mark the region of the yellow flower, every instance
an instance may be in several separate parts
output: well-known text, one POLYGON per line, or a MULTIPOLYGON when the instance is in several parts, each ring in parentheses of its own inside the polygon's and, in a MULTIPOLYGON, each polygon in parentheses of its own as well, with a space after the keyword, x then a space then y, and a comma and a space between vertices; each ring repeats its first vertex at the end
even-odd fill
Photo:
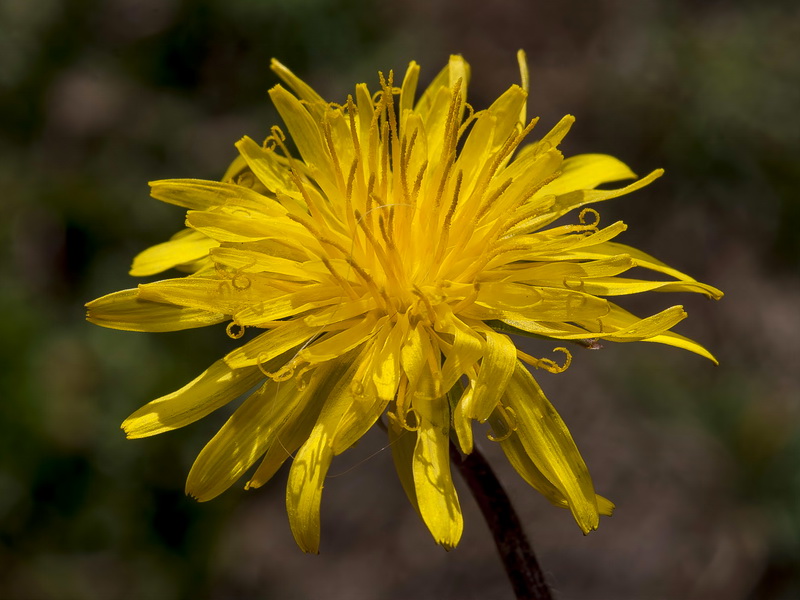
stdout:
POLYGON ((271 67, 292 91, 277 85, 269 93, 296 147, 295 153, 277 126, 262 145, 246 137, 236 144, 240 154, 221 182, 185 179, 152 182, 153 197, 186 208, 186 229, 135 257, 132 275, 150 275, 177 266, 191 274, 110 294, 88 304, 88 320, 103 326, 132 331, 171 331, 227 322, 230 337, 259 332, 183 388, 147 404, 123 422, 128 438, 146 437, 188 425, 244 394, 248 396, 199 455, 188 476, 186 492, 204 502, 226 490, 260 459, 246 487, 261 487, 291 455, 286 502, 292 532, 303 551, 317 552, 320 538, 319 509, 323 483, 333 457, 347 450, 378 421, 387 431, 396 469, 408 497, 438 544, 455 547, 462 533, 461 510, 451 476, 448 448, 453 439, 465 454, 473 449, 472 421, 490 422, 494 438, 522 477, 557 506, 568 507, 584 533, 597 528, 600 514, 610 514, 614 504, 595 494, 590 475, 567 428, 525 365, 559 373, 569 365, 570 353, 563 347, 564 365, 517 350, 510 333, 595 346, 598 340, 660 342, 714 358, 698 344, 669 330, 687 315, 680 305, 641 320, 605 298, 654 290, 696 292, 719 299, 721 292, 613 239, 627 228, 621 221, 601 228, 597 211, 584 207, 569 224, 551 225, 572 210, 638 190, 663 174, 659 169, 621 189, 594 189, 601 184, 636 177, 628 167, 613 157, 593 153, 565 159, 557 148, 575 119, 568 115, 539 140, 523 146, 537 120, 526 120, 527 67, 520 51, 521 86, 513 85, 488 108, 477 112, 467 103, 468 64, 456 55, 415 102, 419 66, 412 61, 399 88, 381 75, 377 94, 361 83, 343 105, 327 102, 276 60, 271 67), (619 276, 635 266, 672 278, 653 282, 619 276))

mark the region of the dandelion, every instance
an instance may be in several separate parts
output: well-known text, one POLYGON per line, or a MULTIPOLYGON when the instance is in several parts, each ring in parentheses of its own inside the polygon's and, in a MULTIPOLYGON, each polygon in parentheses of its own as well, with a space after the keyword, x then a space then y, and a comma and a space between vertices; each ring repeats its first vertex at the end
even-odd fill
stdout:
POLYGON ((239 154, 221 182, 184 179, 151 182, 154 198, 186 208, 186 229, 135 257, 131 275, 152 275, 176 266, 189 274, 110 294, 87 304, 89 321, 106 327, 135 331, 171 331, 227 323, 228 336, 248 339, 184 387, 145 405, 122 423, 128 438, 141 438, 184 427, 246 394, 246 399, 199 454, 188 476, 186 492, 203 502, 223 492, 258 463, 245 487, 262 487, 290 457, 286 502, 292 533, 304 552, 319 551, 322 484, 333 458, 351 447, 376 423, 387 431, 395 466, 405 492, 437 543, 451 549, 458 543, 464 525, 448 459, 451 439, 467 455, 473 450, 473 421, 490 424, 490 435, 522 478, 557 506, 568 508, 584 534, 598 527, 599 516, 612 514, 613 503, 595 493, 590 474, 567 428, 528 369, 562 373, 573 359, 566 342, 595 348, 601 341, 650 341, 679 347, 715 360, 701 345, 669 330, 687 316, 680 305, 640 319, 607 298, 650 291, 695 292, 717 299, 722 293, 615 239, 626 227, 621 221, 602 227, 597 210, 585 206, 634 192, 662 175, 659 169, 640 179, 618 159, 597 153, 564 158, 558 147, 575 119, 568 115, 540 139, 526 144, 537 121, 527 119, 528 72, 520 51, 521 85, 513 85, 485 110, 475 111, 467 101, 468 64, 456 55, 415 101, 420 67, 412 61, 400 85, 380 73, 377 93, 360 83, 342 105, 328 102, 276 60, 271 67, 289 88, 277 85, 269 93, 287 129, 273 128, 262 145, 247 137, 236 143, 239 154), (555 355, 537 358, 515 347, 513 333, 553 341, 555 355), (622 276, 636 266, 662 275, 661 281, 643 280, 622 276), (596 189, 599 185, 627 179, 636 181, 618 189, 596 189))

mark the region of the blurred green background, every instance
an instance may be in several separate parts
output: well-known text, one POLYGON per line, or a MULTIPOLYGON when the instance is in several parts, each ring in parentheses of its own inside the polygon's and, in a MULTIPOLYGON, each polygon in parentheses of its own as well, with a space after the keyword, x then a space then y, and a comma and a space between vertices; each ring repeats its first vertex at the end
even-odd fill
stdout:
POLYGON ((474 68, 469 100, 480 109, 518 78, 515 51, 526 49, 532 74, 530 112, 542 116, 538 136, 567 112, 579 119, 564 146, 566 153, 603 152, 619 156, 641 174, 662 166, 668 174, 651 187, 601 207, 604 223, 623 218, 631 227, 622 239, 727 292, 719 304, 693 297, 653 295, 626 305, 646 313, 684 302, 691 316, 678 330, 709 346, 721 367, 675 349, 645 344, 608 346, 599 352, 578 352, 567 374, 537 376, 583 450, 599 492, 617 502, 617 514, 584 538, 567 513, 551 507, 513 473, 490 441, 482 444, 513 497, 551 583, 561 599, 787 599, 800 597, 800 235, 800 117, 800 13, 795 2, 596 1, 442 0, 0 0, 0 315, 0 599, 88 599, 476 599, 512 597, 485 525, 462 485, 466 530, 461 546, 449 554, 434 545, 403 495, 381 432, 374 432, 333 466, 323 502, 323 554, 304 556, 293 543, 284 512, 285 470, 260 491, 234 489, 208 504, 186 499, 182 485, 194 457, 223 421, 219 413, 177 433, 127 442, 118 426, 132 410, 191 379, 232 345, 222 327, 169 334, 136 334, 106 330, 84 323, 83 302, 136 283, 126 272, 135 252, 163 240, 182 225, 182 212, 148 198, 147 181, 167 177, 219 178, 234 154, 233 143, 245 134, 261 140, 278 120, 265 92, 278 81, 267 66, 274 55, 332 100, 342 100, 358 81, 377 82, 376 70, 404 70, 410 59, 420 61, 426 83, 453 53, 462 53, 474 68))

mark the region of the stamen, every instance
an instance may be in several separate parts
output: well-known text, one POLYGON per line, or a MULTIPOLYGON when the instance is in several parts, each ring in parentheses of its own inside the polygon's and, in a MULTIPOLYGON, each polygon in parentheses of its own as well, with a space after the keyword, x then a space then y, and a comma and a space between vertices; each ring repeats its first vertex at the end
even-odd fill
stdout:
POLYGON ((449 207, 444 219, 438 244, 434 256, 433 263, 434 267, 441 264, 441 260, 446 250, 447 244, 449 240, 450 229, 453 216, 454 215, 458 204, 463 175, 463 171, 459 170, 457 176, 452 199, 449 207))
POLYGON ((251 287, 252 282, 248 276, 241 273, 237 273, 231 280, 231 284, 233 288, 239 291, 244 291, 251 287))
POLYGON ((418 411, 413 407, 409 407, 401 418, 401 424, 403 428, 409 431, 414 432, 419 431, 421 427, 421 420, 418 411), (410 414, 414 415, 415 424, 412 426, 408 424, 408 417, 410 414))
POLYGON ((388 313, 391 302, 384 290, 379 289, 373 278, 356 262, 354 258, 349 256, 345 259, 356 273, 364 282, 374 297, 382 304, 382 308, 388 313))
POLYGON ((497 410, 506 428, 506 432, 499 436, 495 436, 491 432, 487 434, 487 438, 491 441, 496 442, 501 442, 510 438, 513 433, 517 430, 518 422, 516 415, 512 408, 506 407, 501 403, 497 405, 497 410))
MULTIPOLYGON (((383 219, 382 215, 379 215, 378 218, 379 229, 382 237, 387 246, 391 250, 396 250, 394 242, 390 235, 389 235, 385 220, 383 219)), ((391 221, 393 214, 393 207, 390 207, 390 213, 389 218, 391 221)))
POLYGON ((295 358, 275 372, 267 372, 266 375, 272 380, 277 383, 287 381, 293 377, 295 369, 300 362, 295 358))
POLYGON ((535 207, 530 204, 526 206, 518 208, 509 220, 504 223, 502 230, 501 236, 506 236, 516 234, 527 233, 537 228, 529 229, 533 221, 547 212, 555 203, 555 195, 550 194, 538 199, 535 207), (527 222, 524 228, 518 227, 527 222))
POLYGON ((374 197, 374 191, 376 180, 376 176, 374 172, 371 172, 369 178, 366 195, 365 202, 365 216, 369 216, 371 212, 371 205, 373 201, 374 197))
POLYGON ((286 137, 279 126, 275 125, 271 127, 271 132, 269 136, 267 136, 262 144, 263 148, 268 151, 274 151, 275 147, 280 143, 285 141, 286 137))
POLYGON ((312 218, 321 223, 325 223, 325 219, 316 203, 312 199, 305 187, 299 175, 292 164, 290 166, 290 177, 305 201, 312 218))
POLYGON ((428 160, 426 159, 423 163, 418 174, 417 174, 411 196, 412 203, 416 203, 417 198, 420 190, 424 175, 428 166, 428 160))
POLYGON ((557 171, 537 182, 533 184, 524 192, 520 196, 518 200, 506 209, 512 214, 511 218, 507 220, 498 228, 497 234, 498 238, 508 232, 511 227, 518 222, 518 218, 513 216, 516 212, 530 200, 537 193, 544 187, 562 175, 562 171, 557 171))
POLYGON ((353 288, 351 284, 335 270, 331 262, 326 256, 322 256, 321 259, 324 265, 328 270, 337 282, 352 300, 358 300, 360 297, 353 288))
POLYGON ((394 283, 399 283, 400 274, 395 272, 394 266, 385 251, 383 247, 376 238, 368 221, 356 209, 355 213, 356 221, 363 231, 367 240, 372 246, 379 261, 383 267, 384 272, 388 279, 394 280, 394 283))
POLYGON ((381 129, 381 142, 384 150, 381 153, 381 175, 380 188, 382 197, 386 198, 388 190, 388 181, 390 172, 389 159, 390 155, 389 148, 387 147, 390 142, 389 137, 389 122, 383 121, 381 129))
MULTIPOLYGON (((481 201, 496 173, 505 160, 516 148, 532 129, 536 123, 538 119, 534 119, 522 131, 510 134, 506 139, 503 145, 495 154, 489 168, 482 171, 479 178, 469 199, 470 206, 473 206, 472 211, 476 210, 473 205, 476 203, 480 206, 482 205, 481 201)), ((468 210, 465 214, 465 218, 472 219, 471 213, 468 210)))
POLYGON ((578 276, 568 276, 563 278, 563 284, 565 288, 575 291, 583 292, 585 288, 585 281, 578 276))
POLYGON ((582 225, 589 227, 597 231, 600 221, 600 215, 598 211, 592 208, 588 207, 582 210, 579 214, 579 220, 582 225), (591 223, 586 223, 586 215, 593 215, 595 220, 591 223))
POLYGON ((373 96, 373 103, 375 107, 370 125, 369 138, 368 160, 369 162, 368 167, 371 173, 371 178, 376 169, 377 147, 380 135, 378 127, 378 123, 384 110, 385 103, 382 90, 373 96), (380 98, 379 103, 375 98, 380 98))
POLYGON ((332 160, 337 181, 340 190, 345 190, 345 186, 344 177, 342 172, 340 163, 333 139, 330 123, 326 114, 326 116, 322 124, 322 132, 332 160))
POLYGON ((348 175, 347 182, 345 188, 345 196, 347 207, 348 212, 352 211, 350 209, 351 204, 353 188, 356 172, 359 161, 358 155, 357 154, 351 165, 348 175))
POLYGON ((401 167, 407 167, 413 152, 418 135, 420 129, 416 128, 413 132, 410 139, 404 137, 403 142, 403 149, 402 154, 401 167))
MULTIPOLYGON (((349 171, 345 192, 345 212, 350 231, 355 231, 355 221, 353 217, 352 198, 353 186, 355 179, 357 169, 359 165, 359 155, 356 154, 349 171)), ((354 245, 356 241, 354 237, 353 241, 354 245)))
POLYGON ((457 144, 457 131, 458 129, 457 116, 461 109, 462 97, 460 93, 463 81, 460 77, 454 85, 452 91, 452 98, 448 113, 445 130, 445 143, 443 147, 442 160, 444 160, 446 149, 448 155, 454 151, 457 144))
POLYGON ((541 368, 553 374, 561 373, 567 370, 571 364, 572 360, 572 356, 569 350, 563 347, 556 347, 552 352, 561 352, 565 354, 565 362, 561 367, 553 360, 545 358, 538 359, 518 349, 517 352, 517 357, 527 364, 535 368, 541 368))
MULTIPOLYGON (((389 70, 388 80, 384 80, 383 74, 379 72, 379 79, 384 92, 384 98, 386 98, 386 110, 389 121, 389 130, 396 143, 398 139, 398 132, 394 107, 394 99, 393 76, 394 78, 393 70, 389 70)), ((399 161, 395 161, 396 165, 399 161)))
POLYGON ((476 222, 480 220, 485 215, 501 195, 506 191, 513 181, 509 178, 508 180, 504 181, 498 189, 497 189, 484 201, 475 217, 476 222))
POLYGON ((269 372, 265 370, 264 363, 268 361, 266 359, 267 353, 263 351, 257 355, 256 360, 256 365, 259 370, 263 374, 269 378, 269 372))
POLYGON ((464 105, 468 112, 468 114, 461 125, 457 134, 457 139, 460 139, 470 124, 481 115, 485 111, 480 111, 477 113, 475 113, 474 109, 470 103, 466 102, 465 101, 464 105))
POLYGON ((346 107, 350 125, 351 137, 356 157, 360 157, 361 152, 357 129, 356 128, 355 118, 357 115, 357 108, 353 100, 352 95, 348 95, 346 107))
POLYGON ((415 284, 411 292, 417 296, 424 305, 428 314, 429 321, 435 328, 439 329, 441 328, 441 324, 428 296, 421 291, 415 284))
POLYGON ((273 150, 277 147, 279 147, 287 159, 291 160, 292 156, 285 144, 286 136, 278 126, 272 126, 271 131, 271 135, 266 138, 264 144, 272 144, 271 149, 273 150))
POLYGON ((446 163, 445 169, 439 183, 434 201, 434 218, 431 220, 434 225, 438 222, 439 210, 441 204, 441 200, 446 186, 449 181, 452 171, 453 161, 446 163))
POLYGON ((295 376, 295 386, 300 393, 306 390, 310 381, 310 377, 304 378, 306 374, 314 370, 314 365, 307 365, 301 369, 295 376))
POLYGON ((244 335, 245 331, 245 326, 239 324, 232 320, 226 327, 226 333, 230 338, 235 339, 240 339, 244 335), (235 330, 234 328, 239 328, 235 330))
POLYGON ((340 251, 345 256, 349 256, 350 252, 337 242, 323 235, 313 224, 309 223, 306 219, 299 216, 287 212, 286 217, 291 220, 301 225, 309 231, 321 244, 325 244, 333 247, 340 251))
MULTIPOLYGON (((395 204, 389 205, 388 227, 388 231, 392 232, 394 236, 395 206, 404 206, 408 204, 404 203, 402 204, 395 204)), ((390 238, 388 242, 390 248, 394 249, 394 243, 390 238)), ((379 214, 379 226, 381 216, 379 214)))

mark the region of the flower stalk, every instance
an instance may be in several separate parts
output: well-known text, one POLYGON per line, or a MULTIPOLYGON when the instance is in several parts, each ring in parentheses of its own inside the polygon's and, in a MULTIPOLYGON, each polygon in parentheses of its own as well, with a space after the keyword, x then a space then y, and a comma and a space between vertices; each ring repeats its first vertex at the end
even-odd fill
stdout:
POLYGON ((549 600, 553 598, 531 545, 509 498, 491 467, 478 449, 474 447, 471 454, 462 456, 451 442, 450 449, 451 459, 469 487, 491 531, 504 568, 518 600, 549 600))

